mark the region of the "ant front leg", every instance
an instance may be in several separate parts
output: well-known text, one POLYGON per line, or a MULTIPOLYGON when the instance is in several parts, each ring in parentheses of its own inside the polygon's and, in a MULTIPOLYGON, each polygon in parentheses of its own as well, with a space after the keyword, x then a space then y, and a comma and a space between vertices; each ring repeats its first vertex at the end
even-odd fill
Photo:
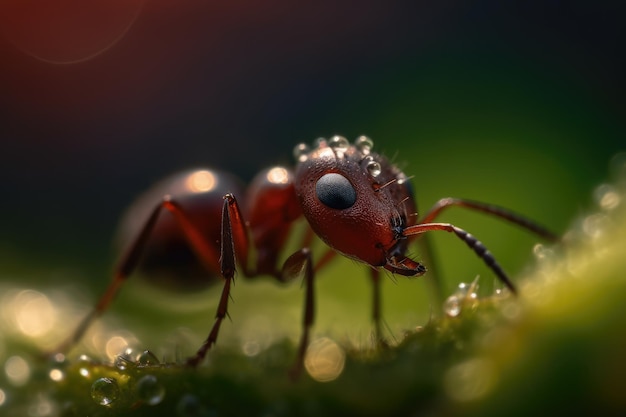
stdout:
POLYGON ((460 228, 448 223, 423 223, 407 227, 403 232, 403 236, 419 235, 431 231, 439 230, 453 233, 467 244, 485 263, 511 291, 512 293, 517 294, 517 290, 507 275, 491 253, 482 243, 471 234, 460 228))
POLYGON ((224 285, 218 306, 214 323, 209 334, 194 356, 190 357, 187 361, 187 364, 194 367, 201 363, 210 349, 216 342, 221 324, 228 313, 227 309, 230 296, 230 290, 236 268, 236 258, 235 254, 236 250, 241 254, 247 257, 247 246, 248 244, 245 224, 242 217, 238 204, 235 198, 232 194, 227 194, 224 198, 224 202, 222 211, 220 256, 219 260, 221 274, 224 279, 224 285))

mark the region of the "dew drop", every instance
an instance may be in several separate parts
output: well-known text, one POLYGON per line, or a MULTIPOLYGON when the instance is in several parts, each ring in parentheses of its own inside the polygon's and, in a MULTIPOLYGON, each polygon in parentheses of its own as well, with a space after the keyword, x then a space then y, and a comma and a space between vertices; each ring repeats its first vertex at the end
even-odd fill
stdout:
POLYGON ((308 158, 308 154, 310 151, 310 149, 308 145, 304 143, 300 143, 294 147, 293 154, 294 158, 299 162, 303 162, 307 160, 308 158))
POLYGON ((160 403, 163 399, 165 395, 165 388, 158 380, 155 375, 145 375, 137 382, 136 389, 137 394, 140 399, 145 403, 149 405, 156 405, 160 403))
POLYGON ((78 357, 78 361, 81 363, 84 363, 89 364, 93 363, 93 361, 88 355, 82 354, 78 357))
POLYGON ((456 291, 445 300, 443 307, 445 313, 450 317, 457 317, 464 308, 474 308, 477 304, 478 296, 476 291, 478 290, 478 281, 479 277, 477 276, 473 282, 468 284, 463 282, 459 284, 456 291))
POLYGON ((65 377, 65 373, 61 370, 57 368, 56 368, 49 370, 49 377, 52 381, 57 382, 58 382, 62 381, 65 377))
POLYGON ((345 351, 336 342, 329 338, 323 337, 311 342, 307 350, 304 364, 307 371, 312 378, 320 382, 328 382, 337 379, 344 370, 345 360, 345 351))
POLYGON ((313 147, 316 148, 326 147, 327 146, 327 142, 326 138, 322 137, 317 137, 313 142, 313 147))
POLYGON ((255 356, 259 354, 261 350, 261 346, 259 342, 255 340, 250 340, 245 342, 242 346, 242 350, 245 355, 250 357, 255 356))
POLYGON ((344 152, 347 151, 350 145, 349 141, 344 137, 342 136, 337 135, 330 138, 329 142, 329 146, 336 151, 340 152, 344 152))
POLYGON ((363 135, 358 137, 355 141, 355 145, 362 153, 366 155, 369 154, 374 144, 372 140, 368 137, 363 135))
POLYGON ((52 365, 55 366, 63 367, 63 368, 67 367, 68 363, 68 361, 66 357, 63 353, 57 353, 52 356, 51 361, 52 365))
POLYGON ((367 161, 366 165, 366 169, 368 172, 372 177, 376 177, 381 174, 382 169, 380 163, 374 161, 372 157, 368 156, 366 159, 367 161))
POLYGON ((535 244, 532 250, 535 257, 538 261, 546 261, 551 260, 554 256, 554 251, 551 249, 540 243, 536 243, 538 244, 535 244))
POLYGON ((446 299, 444 303, 444 310, 446 314, 450 317, 456 317, 460 314, 461 310, 461 300, 459 296, 455 294, 453 294, 446 299))
POLYGON ((470 284, 463 282, 462 282, 458 284, 458 285, 456 293, 458 295, 463 296, 467 295, 468 292, 470 287, 470 284))
POLYGON ((119 398, 120 394, 120 390, 116 380, 112 378, 103 377, 98 379, 92 384, 91 389, 91 397, 97 404, 105 406, 109 406, 119 398))
POLYGON ((122 354, 116 356, 114 363, 115 367, 120 370, 125 370, 131 367, 134 367, 135 365, 133 358, 134 355, 132 349, 126 348, 122 354))
POLYGON ((137 365, 142 366, 153 366, 161 364, 155 354, 148 350, 145 350, 137 356, 136 363, 137 365))
POLYGON ((115 359, 114 364, 117 369, 122 371, 127 369, 130 367, 132 367, 133 363, 128 359, 122 356, 119 356, 115 359))

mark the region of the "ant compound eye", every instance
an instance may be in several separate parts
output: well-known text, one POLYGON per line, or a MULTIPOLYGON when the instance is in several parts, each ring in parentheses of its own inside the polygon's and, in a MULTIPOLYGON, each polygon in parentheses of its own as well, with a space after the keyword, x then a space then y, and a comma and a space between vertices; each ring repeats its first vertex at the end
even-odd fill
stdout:
POLYGON ((322 203, 331 208, 336 209, 346 209, 352 206, 356 201, 356 191, 350 182, 342 175, 335 173, 329 173, 324 175, 317 181, 316 188, 317 197, 322 203))

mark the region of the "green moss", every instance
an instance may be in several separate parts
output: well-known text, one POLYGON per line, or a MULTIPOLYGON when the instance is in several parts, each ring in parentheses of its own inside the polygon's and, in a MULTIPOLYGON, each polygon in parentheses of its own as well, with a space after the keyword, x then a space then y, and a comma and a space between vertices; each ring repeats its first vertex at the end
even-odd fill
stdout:
POLYGON ((3 355, 5 371, 0 380, 2 416, 88 416, 160 415, 168 416, 397 415, 517 415, 565 413, 615 415, 626 413, 626 362, 622 360, 626 349, 626 258, 623 250, 626 234, 626 212, 623 202, 611 211, 600 211, 584 219, 567 234, 564 244, 554 248, 537 247, 538 264, 520 278, 520 298, 503 293, 477 299, 462 295, 459 315, 435 315, 425 326, 409 332, 397 344, 379 349, 350 346, 326 338, 326 361, 331 363, 329 382, 315 381, 313 369, 294 382, 287 376, 296 356, 291 340, 277 340, 267 348, 246 356, 242 351, 218 345, 204 365, 194 370, 177 363, 165 363, 148 354, 128 353, 113 363, 100 357, 38 361, 27 342, 7 333, 3 355), (16 357, 26 361, 29 371, 23 382, 11 377, 8 362, 16 357))

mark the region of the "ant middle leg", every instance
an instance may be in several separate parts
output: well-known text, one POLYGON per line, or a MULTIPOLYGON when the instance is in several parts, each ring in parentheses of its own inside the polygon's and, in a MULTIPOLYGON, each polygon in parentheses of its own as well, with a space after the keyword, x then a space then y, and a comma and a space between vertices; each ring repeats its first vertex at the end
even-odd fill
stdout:
POLYGON ((374 325, 374 343, 379 346, 384 346, 386 345, 382 330, 381 291, 381 281, 380 270, 377 268, 371 268, 370 270, 372 285, 372 318, 374 325))
POLYGON ((283 282, 290 281, 300 275, 304 272, 305 298, 302 323, 303 327, 301 336, 298 347, 296 361, 290 372, 292 378, 297 379, 301 373, 304 365, 304 361, 310 338, 310 330, 314 322, 315 314, 314 275, 314 270, 310 248, 302 248, 291 255, 284 263, 281 270, 279 279, 283 282))

